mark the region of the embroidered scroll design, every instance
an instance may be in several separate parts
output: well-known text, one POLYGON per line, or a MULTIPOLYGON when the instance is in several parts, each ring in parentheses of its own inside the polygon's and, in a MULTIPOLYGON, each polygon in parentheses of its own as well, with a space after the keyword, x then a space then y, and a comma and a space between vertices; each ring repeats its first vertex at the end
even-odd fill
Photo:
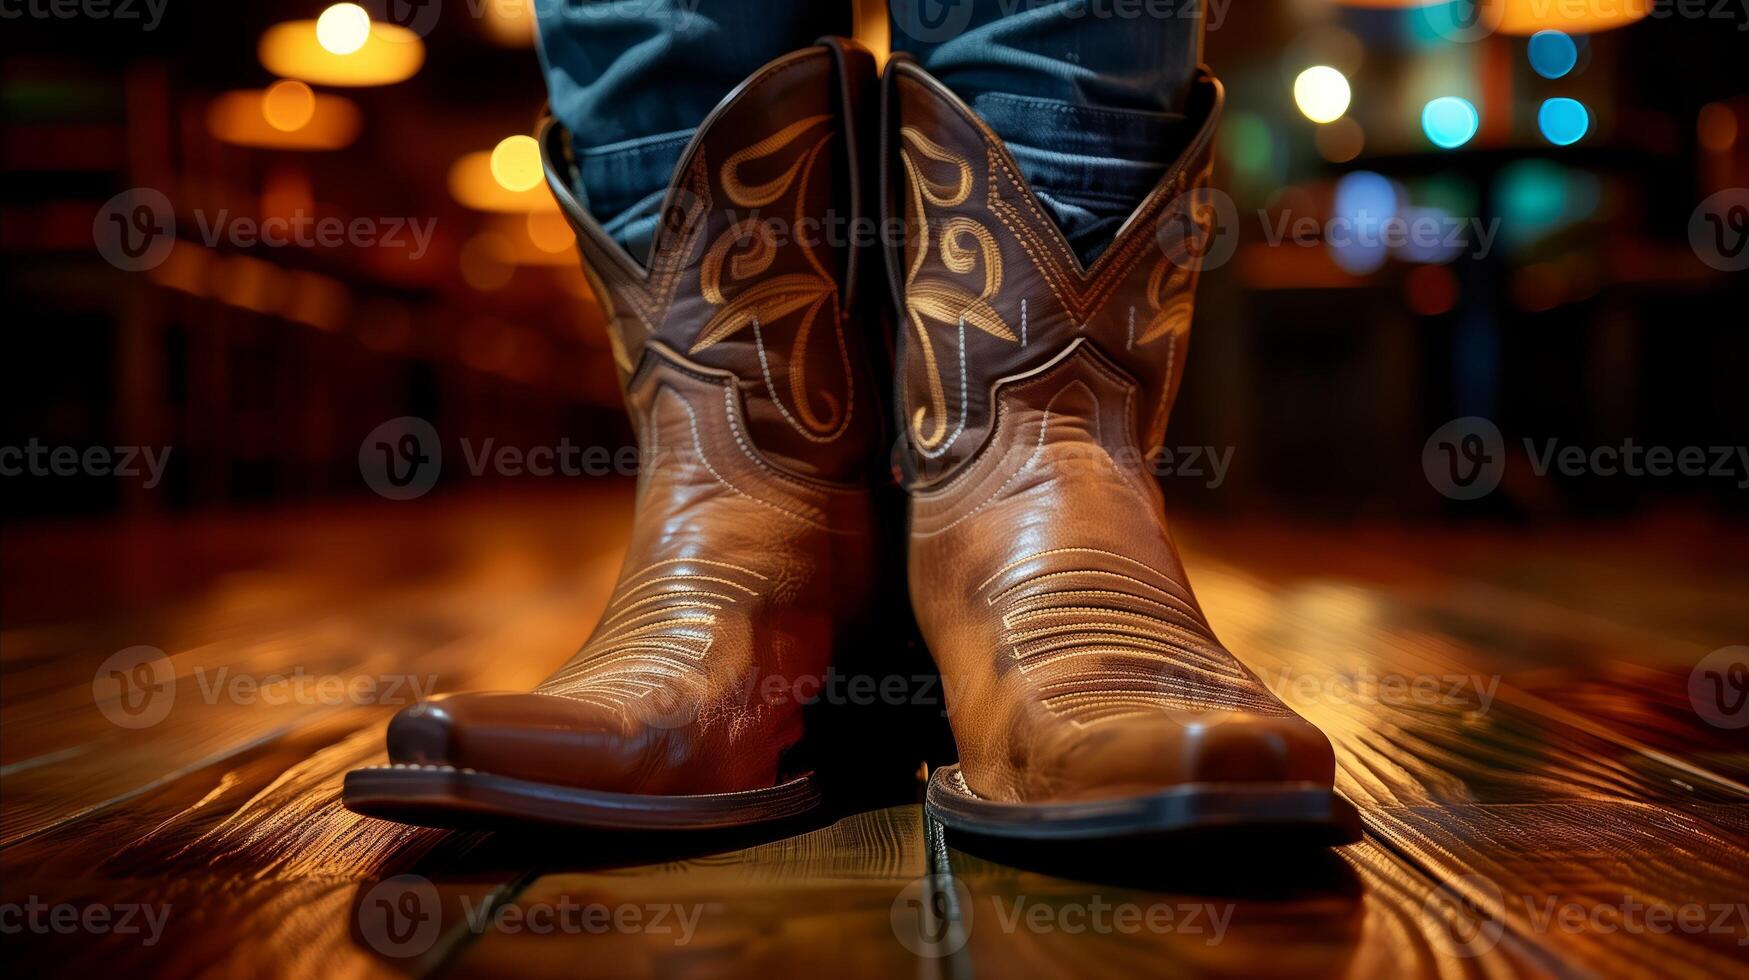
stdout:
POLYGON ((1195 289, 1216 214, 1214 203, 1208 196, 1209 174, 1206 170, 1188 190, 1180 195, 1171 214, 1162 219, 1163 227, 1177 227, 1179 234, 1169 242, 1162 241, 1161 253, 1148 278, 1144 292, 1151 314, 1148 324, 1135 339, 1136 346, 1145 346, 1168 334, 1180 338, 1189 332, 1193 312, 1195 289))
POLYGON ((759 209, 793 197, 791 237, 808 268, 765 277, 780 255, 778 228, 773 219, 756 215, 737 221, 719 235, 706 251, 700 267, 700 292, 708 304, 718 308, 694 340, 689 352, 696 354, 751 328, 755 335, 769 397, 792 428, 813 442, 834 442, 848 429, 853 411, 854 383, 837 281, 818 252, 824 246, 817 234, 811 243, 800 232, 807 227, 809 193, 818 162, 832 138, 831 116, 819 115, 800 120, 725 158, 718 175, 726 197, 739 208, 759 209), (823 318, 831 324, 843 373, 843 391, 809 387, 808 356, 816 326, 823 318), (777 391, 762 332, 792 318, 797 322, 784 364, 788 393, 777 391), (752 182, 745 170, 790 153, 797 146, 804 147, 778 175, 762 182, 752 182))
POLYGON ((953 440, 948 438, 949 410, 929 324, 956 326, 961 368, 961 420, 954 433, 962 432, 968 407, 964 388, 966 325, 1009 343, 1020 341, 991 303, 1003 286, 1003 267, 999 245, 987 225, 972 217, 957 214, 940 225, 938 243, 928 223, 927 205, 943 209, 958 207, 968 199, 973 189, 974 171, 969 160, 938 145, 914 127, 902 127, 900 156, 910 191, 913 254, 905 277, 905 312, 917 340, 929 386, 929 404, 916 407, 909 422, 916 449, 928 457, 941 454, 953 440), (923 274, 931 253, 938 253, 940 264, 955 277, 972 276, 982 270, 981 289, 975 293, 956 278, 923 274), (953 168, 956 176, 950 182, 933 179, 920 159, 939 168, 945 165, 953 168))

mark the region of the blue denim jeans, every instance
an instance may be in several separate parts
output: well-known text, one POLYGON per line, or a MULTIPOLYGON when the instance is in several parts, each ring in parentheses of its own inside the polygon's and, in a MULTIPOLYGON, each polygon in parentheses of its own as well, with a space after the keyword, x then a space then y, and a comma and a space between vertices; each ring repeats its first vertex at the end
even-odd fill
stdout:
MULTIPOLYGON (((1003 140, 1084 261, 1092 261, 1163 172, 1183 140, 1180 108, 1202 48, 1202 0, 1160 0, 1135 5, 1098 0, 891 0, 892 47, 910 54, 973 107, 1003 140)), ((829 34, 851 34, 850 0, 536 0, 541 52, 555 117, 569 130, 579 160, 581 200, 635 258, 647 255, 662 197, 691 133, 725 94, 765 62, 829 34)))

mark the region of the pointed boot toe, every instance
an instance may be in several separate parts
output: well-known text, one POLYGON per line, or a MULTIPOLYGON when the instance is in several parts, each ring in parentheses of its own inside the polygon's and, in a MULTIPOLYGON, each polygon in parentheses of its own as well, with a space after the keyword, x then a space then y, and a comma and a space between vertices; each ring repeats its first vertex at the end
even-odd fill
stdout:
POLYGON ((1088 800, 1168 792, 1185 785, 1303 784, 1329 786, 1334 776, 1334 756, 1327 738, 1313 726, 1294 716, 1224 712, 1181 718, 1159 715, 1134 716, 1075 730, 1044 768, 1049 788, 1037 795, 1056 801, 1088 800))
POLYGON ((654 733, 594 704, 544 694, 507 692, 454 694, 405 709, 390 722, 387 739, 390 762, 408 765, 441 766, 493 774, 516 779, 611 792, 636 792, 646 759, 655 747, 654 733))

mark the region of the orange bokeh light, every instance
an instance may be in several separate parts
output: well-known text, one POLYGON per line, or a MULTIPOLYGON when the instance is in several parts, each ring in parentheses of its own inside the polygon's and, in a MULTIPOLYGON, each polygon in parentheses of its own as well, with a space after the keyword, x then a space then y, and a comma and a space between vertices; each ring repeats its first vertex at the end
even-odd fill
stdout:
POLYGON ((258 46, 258 55, 263 65, 275 74, 323 85, 359 87, 392 84, 410 78, 422 66, 425 55, 423 42, 414 32, 396 25, 372 22, 369 37, 358 50, 345 54, 336 54, 324 47, 317 36, 315 20, 301 20, 277 24, 263 33, 258 46))
POLYGON ((293 91, 274 95, 274 89, 232 91, 215 97, 207 111, 208 130, 215 138, 231 144, 274 149, 312 150, 333 150, 348 146, 355 140, 362 124, 362 113, 350 100, 338 96, 309 94, 308 115, 299 126, 287 129, 285 124, 297 120, 299 96, 293 91))
MULTIPOLYGON (((1654 0, 1481 0, 1477 4, 1480 23, 1491 26, 1493 32, 1516 36, 1527 36, 1541 30, 1549 29, 1572 33, 1594 33, 1626 25, 1644 18, 1650 13, 1654 0)), ((1439 0, 1334 0, 1338 5, 1363 8, 1411 10, 1442 5, 1439 0)))
POLYGON ((507 47, 531 47, 535 40, 535 14, 532 0, 494 0, 484 5, 484 14, 481 23, 487 36, 495 43, 507 47))
POLYGON ((504 187, 493 174, 490 152, 480 151, 464 155, 452 165, 448 175, 448 186, 455 200, 473 210, 501 213, 526 213, 540 211, 557 211, 557 204, 543 182, 526 190, 516 191, 504 187))
POLYGON ((284 132, 294 132, 308 124, 315 114, 316 102, 314 93, 306 83, 292 79, 283 79, 266 88, 262 98, 262 113, 269 125, 284 132))

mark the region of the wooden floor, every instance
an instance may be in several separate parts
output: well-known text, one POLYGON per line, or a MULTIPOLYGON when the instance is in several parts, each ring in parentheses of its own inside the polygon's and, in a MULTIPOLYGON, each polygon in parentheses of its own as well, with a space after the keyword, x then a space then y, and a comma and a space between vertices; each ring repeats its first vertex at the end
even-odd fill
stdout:
POLYGON ((1680 518, 1622 528, 1441 533, 1187 524, 1178 529, 1195 586, 1217 631, 1251 668, 1337 744, 1340 788, 1365 814, 1366 839, 1331 852, 1284 857, 1230 845, 1098 857, 969 853, 906 800, 777 840, 704 842, 681 854, 602 835, 444 833, 354 817, 336 800, 343 772, 382 759, 384 721, 414 689, 527 688, 575 649, 604 604, 624 541, 630 499, 618 489, 507 499, 458 499, 139 526, 16 529, 5 534, 0 735, 0 923, 6 960, 70 975, 835 976, 1262 976, 1749 975, 1749 731, 1712 725, 1690 703, 1690 675, 1709 651, 1749 642, 1749 538, 1680 518), (162 649, 176 668, 172 702, 160 722, 136 729, 110 722, 93 675, 112 653, 141 645, 162 649))

